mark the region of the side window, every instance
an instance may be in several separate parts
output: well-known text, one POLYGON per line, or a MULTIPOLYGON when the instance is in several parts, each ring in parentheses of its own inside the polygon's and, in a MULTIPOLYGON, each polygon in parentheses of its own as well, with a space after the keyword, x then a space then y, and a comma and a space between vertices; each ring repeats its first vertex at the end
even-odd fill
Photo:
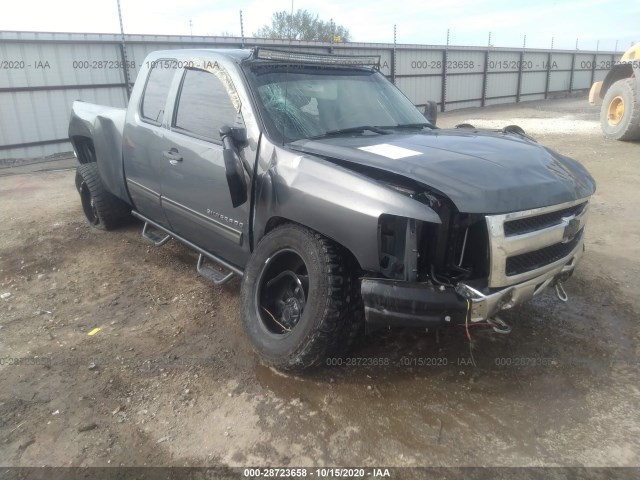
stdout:
POLYGON ((238 126, 243 124, 240 114, 235 109, 222 82, 213 74, 205 71, 187 69, 185 72, 178 102, 175 118, 174 127, 187 134, 209 140, 219 140, 219 129, 223 126, 238 126))
POLYGON ((159 60, 153 62, 149 75, 142 100, 141 111, 141 116, 145 119, 158 124, 162 123, 164 115, 164 110, 168 94, 176 68, 176 62, 172 60, 159 60))

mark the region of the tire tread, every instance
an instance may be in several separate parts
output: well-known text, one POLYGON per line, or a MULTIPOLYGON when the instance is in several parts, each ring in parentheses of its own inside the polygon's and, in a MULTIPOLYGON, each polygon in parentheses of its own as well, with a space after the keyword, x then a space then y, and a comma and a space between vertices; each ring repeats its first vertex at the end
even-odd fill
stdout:
POLYGON ((608 90, 603 101, 600 118, 602 129, 606 136, 615 140, 628 141, 636 140, 640 139, 640 102, 639 93, 636 88, 636 82, 635 78, 626 78, 616 81, 608 90), (622 95, 627 88, 630 93, 631 99, 631 105, 625 107, 625 109, 631 109, 631 117, 623 130, 619 131, 608 132, 606 128, 610 128, 607 122, 607 113, 608 106, 612 98, 617 95, 622 95))
POLYGON ((263 358, 264 362, 282 370, 301 370, 322 365, 328 358, 341 356, 348 352, 355 340, 364 329, 364 310, 360 294, 360 282, 356 274, 358 270, 357 263, 344 248, 320 234, 297 224, 287 223, 277 227, 267 235, 272 235, 284 229, 289 231, 294 230, 307 237, 319 254, 322 267, 322 273, 326 279, 327 294, 321 319, 314 330, 307 336, 294 353, 288 357, 275 360, 263 358))
POLYGON ((80 177, 80 183, 76 178, 76 183, 79 189, 82 181, 85 183, 90 193, 93 198, 99 220, 96 228, 107 230, 112 230, 126 223, 130 220, 130 207, 124 202, 106 190, 101 179, 99 171, 95 162, 80 164, 77 168, 77 177, 80 177))

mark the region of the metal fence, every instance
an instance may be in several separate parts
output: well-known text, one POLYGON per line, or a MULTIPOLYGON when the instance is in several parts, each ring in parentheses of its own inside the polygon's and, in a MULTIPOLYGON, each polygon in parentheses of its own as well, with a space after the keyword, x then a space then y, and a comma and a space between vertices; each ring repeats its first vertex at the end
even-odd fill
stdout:
POLYGON ((391 44, 357 43, 340 44, 262 39, 243 39, 235 37, 214 37, 126 35, 124 47, 120 35, 28 32, 0 32, 0 159, 37 157, 70 151, 71 147, 67 139, 67 126, 72 103, 75 99, 118 107, 126 106, 128 95, 127 81, 133 83, 147 53, 156 50, 183 48, 234 48, 261 45, 321 53, 380 55, 382 73, 395 83, 416 105, 421 106, 430 100, 437 101, 441 111, 462 108, 543 99, 557 93, 588 89, 594 81, 603 79, 610 67, 622 55, 614 52, 581 51, 391 44))

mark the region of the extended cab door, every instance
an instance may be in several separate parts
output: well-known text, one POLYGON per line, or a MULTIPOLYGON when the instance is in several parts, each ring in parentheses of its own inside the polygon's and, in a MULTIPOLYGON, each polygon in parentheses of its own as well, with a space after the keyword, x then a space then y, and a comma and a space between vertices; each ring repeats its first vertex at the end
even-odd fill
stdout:
POLYGON ((173 231, 199 246, 235 264, 244 265, 249 253, 247 235, 248 231, 249 201, 235 209, 232 205, 226 177, 222 143, 218 134, 222 126, 243 126, 242 116, 234 107, 225 87, 218 77, 212 73, 197 69, 185 69, 178 89, 169 132, 165 132, 164 153, 166 158, 162 170, 162 207, 173 231))
POLYGON ((163 143, 169 121, 165 113, 169 104, 169 95, 177 69, 176 59, 162 59, 149 62, 149 71, 142 95, 137 103, 131 105, 127 117, 123 146, 127 187, 137 211, 158 223, 169 226, 163 212, 160 204, 161 191, 161 170, 166 164, 163 154, 163 143))

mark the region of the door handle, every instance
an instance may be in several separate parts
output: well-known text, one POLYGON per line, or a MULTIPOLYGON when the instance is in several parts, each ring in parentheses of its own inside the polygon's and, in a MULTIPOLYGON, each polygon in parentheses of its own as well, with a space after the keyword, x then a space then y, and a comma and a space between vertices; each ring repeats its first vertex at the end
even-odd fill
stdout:
POLYGON ((165 158, 169 160, 170 164, 175 165, 179 164, 178 163, 183 161, 183 157, 179 154, 178 150, 174 148, 169 149, 171 150, 163 151, 163 155, 165 158))

